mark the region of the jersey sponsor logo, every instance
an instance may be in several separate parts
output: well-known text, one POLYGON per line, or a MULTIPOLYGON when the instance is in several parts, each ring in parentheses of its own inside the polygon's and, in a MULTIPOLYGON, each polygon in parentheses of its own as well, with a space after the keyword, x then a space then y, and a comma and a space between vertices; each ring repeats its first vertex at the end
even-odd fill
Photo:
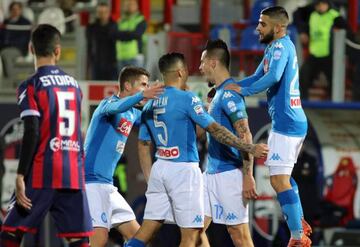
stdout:
POLYGON ((159 147, 157 148, 156 157, 164 159, 175 159, 179 157, 180 153, 178 146, 174 146, 176 147, 159 147))
POLYGON ((235 112, 237 109, 236 105, 234 101, 229 101, 227 104, 227 106, 231 112, 235 112))
POLYGON ((301 108, 302 104, 301 106, 301 100, 299 96, 295 97, 291 97, 290 100, 290 107, 293 108, 301 108))
POLYGON ((274 48, 278 48, 281 49, 285 47, 279 42, 276 42, 274 46, 274 48))
POLYGON ((192 99, 192 103, 191 104, 193 105, 198 103, 201 102, 200 98, 196 96, 193 96, 192 99))
POLYGON ((203 217, 200 215, 196 215, 193 221, 191 222, 194 223, 202 223, 203 221, 203 217))
POLYGON ((275 50, 273 56, 274 60, 279 60, 281 58, 282 52, 279 50, 275 50))
POLYGON ((233 221, 239 218, 233 213, 228 213, 226 217, 226 221, 233 221))
POLYGON ((18 105, 20 105, 26 96, 27 90, 26 88, 19 96, 18 105))
POLYGON ((79 86, 76 80, 72 77, 68 75, 45 75, 47 76, 42 76, 39 78, 42 83, 42 86, 45 87, 52 86, 50 85, 57 86, 72 86, 78 88, 79 88, 79 86))
POLYGON ((223 99, 234 97, 234 95, 230 92, 225 92, 223 96, 223 99))
POLYGON ((78 141, 68 140, 64 140, 57 137, 53 137, 55 138, 51 139, 49 144, 52 151, 55 152, 62 150, 67 151, 72 151, 79 152, 80 150, 80 146, 78 141))
POLYGON ((273 153, 270 159, 271 160, 278 161, 282 161, 282 160, 279 154, 277 153, 273 153))
POLYGON ((124 142, 120 141, 118 141, 116 145, 116 152, 120 153, 121 154, 124 152, 125 144, 124 142))
POLYGON ((118 125, 117 130, 120 133, 127 137, 128 137, 132 128, 132 122, 127 120, 128 119, 122 118, 121 119, 118 125))
POLYGON ((263 67, 264 73, 267 73, 269 69, 269 62, 267 58, 264 59, 264 63, 263 67))
POLYGON ((204 112, 204 110, 202 106, 201 105, 197 105, 193 108, 197 115, 203 114, 204 112))

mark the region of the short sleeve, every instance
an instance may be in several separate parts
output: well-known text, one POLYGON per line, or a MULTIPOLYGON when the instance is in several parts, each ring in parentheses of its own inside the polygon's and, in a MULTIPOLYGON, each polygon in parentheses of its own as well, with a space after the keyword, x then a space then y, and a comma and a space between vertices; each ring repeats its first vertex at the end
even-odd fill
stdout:
POLYGON ((21 84, 17 90, 17 103, 19 106, 21 112, 19 117, 23 118, 27 116, 40 116, 40 113, 38 108, 38 104, 36 100, 35 91, 34 87, 31 83, 27 82, 25 82, 21 84))
POLYGON ((222 108, 226 114, 230 118, 232 123, 234 123, 239 120, 244 119, 248 117, 247 115, 245 102, 242 96, 229 90, 225 90, 222 96, 221 103, 222 108))
POLYGON ((146 112, 144 111, 143 111, 139 119, 141 121, 136 121, 140 124, 138 138, 140 140, 147 141, 151 141, 151 138, 149 130, 147 124, 146 126, 145 116, 146 112))
POLYGON ((187 108, 187 111, 190 116, 191 119, 202 128, 206 128, 212 123, 215 121, 207 112, 204 108, 203 104, 199 97, 191 93, 189 93, 189 97, 187 98, 187 102, 184 102, 187 108))

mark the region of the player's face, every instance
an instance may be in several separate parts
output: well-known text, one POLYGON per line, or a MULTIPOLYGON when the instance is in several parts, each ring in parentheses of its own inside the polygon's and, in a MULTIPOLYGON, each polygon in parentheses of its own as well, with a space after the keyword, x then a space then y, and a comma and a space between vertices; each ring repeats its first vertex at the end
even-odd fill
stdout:
POLYGON ((259 34, 259 39, 260 43, 267 44, 268 44, 274 40, 274 25, 271 21, 270 17, 266 15, 260 15, 259 22, 256 29, 259 34))
MULTIPOLYGON (((143 75, 140 75, 135 81, 132 86, 132 89, 130 90, 130 94, 133 95, 139 92, 140 91, 142 91, 149 87, 149 78, 147 76, 143 75)), ((144 100, 140 102, 139 105, 145 105, 143 104, 147 102, 144 100)))
POLYGON ((215 62, 214 59, 210 59, 207 55, 207 51, 203 51, 202 53, 199 70, 200 70, 200 72, 205 78, 207 82, 212 82, 213 80, 213 63, 215 62))

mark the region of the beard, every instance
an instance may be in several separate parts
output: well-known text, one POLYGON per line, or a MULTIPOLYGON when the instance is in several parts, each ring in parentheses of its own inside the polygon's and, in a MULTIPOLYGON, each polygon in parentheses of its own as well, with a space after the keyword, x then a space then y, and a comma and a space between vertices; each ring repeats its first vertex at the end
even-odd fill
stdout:
POLYGON ((262 37, 264 38, 260 39, 260 43, 264 44, 268 44, 272 41, 274 40, 274 33, 272 30, 271 32, 264 36, 262 37))

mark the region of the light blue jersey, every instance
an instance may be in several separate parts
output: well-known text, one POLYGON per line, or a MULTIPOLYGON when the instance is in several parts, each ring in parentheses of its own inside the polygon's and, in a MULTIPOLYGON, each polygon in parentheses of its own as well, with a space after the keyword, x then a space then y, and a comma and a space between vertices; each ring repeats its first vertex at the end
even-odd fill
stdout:
POLYGON ((245 96, 249 96, 267 90, 268 111, 272 121, 272 130, 281 134, 289 136, 297 136, 301 137, 306 135, 307 131, 307 120, 301 104, 299 86, 299 76, 298 63, 295 48, 288 35, 276 40, 267 46, 263 60, 253 75, 239 82, 239 84, 242 88, 240 93, 245 96))
MULTIPOLYGON (((231 78, 225 81, 216 88, 216 93, 209 107, 209 112, 216 122, 225 127, 236 135, 236 132, 232 124, 241 119, 247 118, 246 108, 244 98, 240 95, 228 90, 224 90, 224 87, 228 84, 236 82, 231 78)), ((215 138, 208 134, 208 154, 209 152, 208 164, 206 172, 212 174, 232 170, 242 166, 242 158, 240 152, 236 149, 218 142, 215 138)))
POLYGON ((84 146, 85 152, 85 179, 86 183, 106 183, 113 184, 113 174, 117 164, 123 153, 127 139, 135 122, 140 120, 141 112, 133 107, 136 104, 143 99, 142 91, 132 96, 123 98, 121 99, 114 95, 101 101, 93 114, 87 133, 84 146))
POLYGON ((173 87, 166 87, 164 92, 158 99, 149 101, 145 106, 142 114, 140 131, 139 136, 139 140, 153 141, 156 147, 156 155, 157 159, 170 160, 173 162, 199 162, 196 138, 196 124, 203 128, 207 128, 214 120, 204 109, 201 100, 191 92, 183 91, 173 87))

